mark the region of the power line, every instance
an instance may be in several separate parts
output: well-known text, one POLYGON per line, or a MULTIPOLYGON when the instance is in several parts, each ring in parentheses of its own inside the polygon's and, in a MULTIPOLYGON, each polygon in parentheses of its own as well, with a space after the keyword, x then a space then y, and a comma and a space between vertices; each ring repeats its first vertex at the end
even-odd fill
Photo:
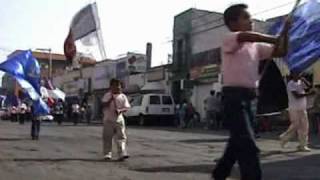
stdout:
MULTIPOLYGON (((286 3, 285 3, 274 7, 269 9, 263 10, 252 14, 252 16, 254 16, 266 13, 267 12, 269 12, 280 8, 285 7, 294 3, 296 1, 291 1, 286 3)), ((197 26, 196 27, 196 28, 202 26, 213 23, 223 20, 223 17, 219 17, 221 18, 217 18, 207 22, 199 25, 197 26)), ((192 21, 196 19, 199 19, 203 17, 209 15, 213 15, 211 14, 216 12, 211 12, 213 13, 203 15, 196 18, 190 20, 192 21)), ((218 13, 219 14, 223 15, 224 14, 218 13)))
MULTIPOLYGON (((253 14, 253 16, 255 16, 268 12, 290 5, 295 2, 292 1, 287 3, 286 3, 269 9, 258 12, 253 14)), ((224 23, 222 24, 216 25, 212 27, 204 29, 204 30, 197 31, 192 33, 193 35, 197 34, 211 30, 219 28, 224 26, 225 25, 224 23)), ((205 25, 213 23, 219 21, 224 18, 218 18, 218 19, 211 21, 208 22, 199 26, 196 26, 195 28, 205 25)))
POLYGON ((280 5, 273 8, 268 9, 251 14, 254 16, 266 13, 267 12, 273 11, 273 10, 288 6, 289 5, 293 4, 295 1, 291 1, 280 5))

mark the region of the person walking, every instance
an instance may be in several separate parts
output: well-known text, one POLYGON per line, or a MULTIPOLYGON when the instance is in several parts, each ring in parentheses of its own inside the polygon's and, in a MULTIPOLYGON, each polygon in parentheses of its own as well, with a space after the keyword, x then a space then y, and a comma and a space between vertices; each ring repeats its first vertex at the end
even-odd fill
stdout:
POLYGON ((24 124, 24 123, 26 119, 27 107, 26 103, 22 102, 19 107, 19 124, 24 124))
POLYGON ((312 110, 314 115, 313 122, 313 131, 319 135, 320 138, 320 87, 318 84, 316 87, 316 92, 315 96, 312 110))
POLYGON ((185 122, 185 127, 188 128, 193 128, 195 125, 195 109, 192 103, 190 102, 186 104, 188 105, 186 107, 185 122))
POLYGON ((179 118, 179 127, 181 128, 185 128, 186 126, 186 117, 187 105, 186 100, 182 100, 184 101, 180 104, 178 112, 179 118))
POLYGON ((281 57, 286 55, 288 44, 288 31, 291 24, 287 21, 279 37, 275 37, 253 32, 253 24, 250 13, 247 10, 248 6, 245 4, 237 4, 231 6, 224 11, 224 21, 227 27, 231 32, 227 33, 223 40, 222 49, 222 53, 223 101, 225 121, 230 132, 230 137, 223 155, 212 172, 212 177, 215 180, 226 180, 230 174, 234 164, 238 161, 242 180, 261 180, 262 178, 259 155, 260 151, 255 142, 253 130, 249 117, 252 113, 251 104, 252 100, 256 97, 256 90, 259 78, 258 69, 259 61, 265 59, 272 57, 281 57))
POLYGON ((11 106, 10 111, 11 122, 17 122, 18 120, 18 110, 16 106, 11 106))
POLYGON ((88 126, 91 122, 92 112, 91 106, 89 105, 87 105, 85 109, 85 113, 86 119, 88 126))
POLYGON ((63 121, 64 115, 64 108, 62 99, 59 99, 57 103, 55 104, 54 109, 55 118, 59 126, 60 125, 61 125, 63 121))
POLYGON ((206 125, 205 129, 211 129, 212 127, 216 129, 219 129, 220 127, 220 121, 218 118, 218 114, 220 110, 220 101, 216 95, 216 93, 213 89, 211 92, 210 90, 210 95, 205 101, 206 119, 206 125))
POLYGON ((76 103, 72 104, 72 117, 74 125, 77 125, 79 121, 80 115, 80 106, 78 102, 74 102, 76 103))
POLYGON ((122 93, 121 81, 113 78, 110 82, 110 91, 106 93, 103 97, 102 102, 104 115, 103 120, 103 151, 105 160, 112 160, 112 142, 113 138, 115 138, 118 151, 118 156, 120 161, 127 159, 129 157, 126 146, 127 140, 125 121, 123 114, 125 112, 131 107, 126 95, 122 93))
POLYGON ((41 119, 42 121, 41 116, 36 116, 34 113, 34 109, 31 105, 31 112, 33 115, 33 117, 31 121, 31 134, 32 140, 38 140, 39 138, 40 131, 41 121, 41 119))
POLYGON ((308 146, 309 123, 307 111, 307 96, 315 93, 312 91, 306 93, 306 90, 311 88, 311 84, 297 73, 291 71, 291 78, 287 85, 289 104, 289 118, 291 123, 289 127, 285 132, 280 135, 280 143, 283 148, 294 136, 295 136, 296 132, 298 134, 299 146, 296 148, 300 151, 305 151, 307 152, 311 150, 308 146))

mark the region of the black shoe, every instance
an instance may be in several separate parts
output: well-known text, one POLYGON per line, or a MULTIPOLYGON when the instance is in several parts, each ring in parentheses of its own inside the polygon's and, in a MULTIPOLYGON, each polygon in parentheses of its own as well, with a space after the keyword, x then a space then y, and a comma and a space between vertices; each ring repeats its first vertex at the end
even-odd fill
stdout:
POLYGON ((211 176, 211 180, 227 180, 222 178, 218 179, 220 178, 215 178, 214 175, 214 171, 212 171, 211 176))
POLYGON ((123 155, 125 156, 121 156, 118 160, 119 161, 124 161, 130 157, 129 155, 123 155))

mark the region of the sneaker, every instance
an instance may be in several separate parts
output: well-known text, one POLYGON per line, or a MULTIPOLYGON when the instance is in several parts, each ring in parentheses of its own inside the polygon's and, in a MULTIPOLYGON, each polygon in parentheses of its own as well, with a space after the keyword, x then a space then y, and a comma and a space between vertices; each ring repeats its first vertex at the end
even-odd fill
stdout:
POLYGON ((289 142, 285 140, 283 135, 280 135, 279 138, 280 140, 280 144, 281 148, 285 148, 287 143, 289 142))
POLYGON ((310 152, 311 150, 309 147, 305 146, 298 146, 297 149, 298 151, 305 152, 310 152))
POLYGON ((112 155, 113 154, 109 153, 105 155, 104 158, 104 159, 108 161, 108 160, 112 160, 112 155))

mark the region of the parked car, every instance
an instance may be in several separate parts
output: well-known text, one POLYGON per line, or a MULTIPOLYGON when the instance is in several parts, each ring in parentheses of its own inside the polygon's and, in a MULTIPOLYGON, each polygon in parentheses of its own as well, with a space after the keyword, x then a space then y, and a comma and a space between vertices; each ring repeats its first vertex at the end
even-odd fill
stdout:
POLYGON ((133 122, 138 122, 139 125, 144 125, 149 123, 150 122, 154 122, 158 124, 162 124, 164 123, 168 124, 173 124, 174 122, 174 117, 175 105, 172 96, 167 94, 144 94, 132 98, 131 100, 131 104, 132 108, 127 112, 125 113, 125 117, 126 117, 129 124, 133 122))

